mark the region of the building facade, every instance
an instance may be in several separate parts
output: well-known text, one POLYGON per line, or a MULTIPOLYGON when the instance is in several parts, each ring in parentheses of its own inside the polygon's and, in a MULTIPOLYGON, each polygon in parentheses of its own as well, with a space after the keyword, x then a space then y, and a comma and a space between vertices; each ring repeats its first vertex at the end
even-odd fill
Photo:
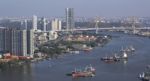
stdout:
POLYGON ((11 53, 12 55, 23 56, 29 56, 28 53, 33 54, 34 48, 32 47, 34 47, 33 42, 34 44, 32 37, 30 36, 34 35, 30 33, 28 34, 26 30, 22 30, 8 29, 0 29, 0 51, 7 51, 11 53), (32 49, 32 51, 28 51, 28 49, 32 49), (32 46, 30 46, 31 44, 32 46), (28 48, 29 47, 31 48, 28 48))

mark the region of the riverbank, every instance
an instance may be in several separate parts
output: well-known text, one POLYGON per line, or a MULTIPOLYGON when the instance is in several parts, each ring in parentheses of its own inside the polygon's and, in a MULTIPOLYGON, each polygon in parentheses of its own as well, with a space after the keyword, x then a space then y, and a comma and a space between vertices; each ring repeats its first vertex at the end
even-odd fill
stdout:
MULTIPOLYGON (((1 59, 0 60, 3 60, 0 63, 0 69, 8 68, 17 67, 30 63, 38 62, 47 59, 45 60, 49 60, 54 58, 58 59, 56 58, 62 57, 68 54, 79 54, 81 50, 82 51, 87 52, 92 50, 96 47, 98 47, 96 46, 102 47, 106 44, 111 40, 111 36, 110 35, 100 36, 89 36, 91 35, 87 36, 87 34, 85 38, 85 36, 83 36, 79 38, 81 39, 77 40, 72 39, 72 41, 64 40, 60 40, 56 42, 57 41, 51 41, 45 44, 40 46, 38 52, 36 53, 35 54, 33 58, 29 58, 29 59, 24 57, 20 57, 22 58, 21 60, 16 56, 12 56, 14 57, 12 58, 11 54, 8 59, 8 55, 7 58, 5 57, 1 59), (15 57, 15 59, 13 58, 15 57)), ((77 38, 78 38, 78 36, 74 36, 77 38)))

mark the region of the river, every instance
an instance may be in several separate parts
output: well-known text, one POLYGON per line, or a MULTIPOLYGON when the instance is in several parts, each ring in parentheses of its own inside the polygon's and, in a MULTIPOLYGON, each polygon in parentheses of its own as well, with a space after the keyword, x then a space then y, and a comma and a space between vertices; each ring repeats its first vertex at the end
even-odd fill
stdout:
POLYGON ((113 36, 112 40, 106 45, 103 47, 97 47, 92 50, 93 51, 87 52, 80 52, 80 54, 74 55, 67 55, 63 57, 57 59, 47 60, 36 63, 29 64, 19 68, 15 68, 3 71, 0 71, 0 81, 140 81, 138 78, 139 73, 140 73, 146 70, 145 69, 146 65, 150 64, 150 39, 145 37, 141 37, 133 35, 129 35, 121 33, 108 32, 105 34, 109 34, 113 36), (136 49, 133 55, 129 57, 128 61, 122 61, 115 63, 107 64, 100 60, 100 58, 106 55, 112 55, 117 52, 119 52, 122 46, 125 47, 130 45, 133 45, 135 48, 136 49), (67 73, 71 72, 75 68, 82 68, 90 64, 96 68, 96 76, 94 77, 80 78, 73 78, 70 76, 66 76, 66 72, 67 73))

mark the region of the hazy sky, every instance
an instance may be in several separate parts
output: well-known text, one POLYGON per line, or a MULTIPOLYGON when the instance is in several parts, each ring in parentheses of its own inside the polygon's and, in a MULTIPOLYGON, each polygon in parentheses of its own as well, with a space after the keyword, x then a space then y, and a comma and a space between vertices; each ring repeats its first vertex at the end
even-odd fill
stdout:
POLYGON ((74 8, 75 12, 75 16, 84 16, 86 17, 91 16, 89 17, 98 16, 112 17, 117 16, 150 16, 150 0, 0 0, 0 16, 31 16, 34 14, 38 16, 47 16, 51 17, 52 16, 57 17, 66 15, 65 14, 65 8, 70 7, 74 8))

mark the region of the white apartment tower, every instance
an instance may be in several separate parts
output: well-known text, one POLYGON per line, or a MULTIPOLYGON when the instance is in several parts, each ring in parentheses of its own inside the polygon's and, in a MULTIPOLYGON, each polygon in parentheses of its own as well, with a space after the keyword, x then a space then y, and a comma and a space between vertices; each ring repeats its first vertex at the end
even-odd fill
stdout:
POLYGON ((37 30, 37 16, 35 15, 33 15, 32 24, 32 28, 33 30, 37 30))
POLYGON ((56 19, 52 20, 52 29, 50 30, 55 31, 63 29, 62 28, 62 22, 60 20, 56 19))

